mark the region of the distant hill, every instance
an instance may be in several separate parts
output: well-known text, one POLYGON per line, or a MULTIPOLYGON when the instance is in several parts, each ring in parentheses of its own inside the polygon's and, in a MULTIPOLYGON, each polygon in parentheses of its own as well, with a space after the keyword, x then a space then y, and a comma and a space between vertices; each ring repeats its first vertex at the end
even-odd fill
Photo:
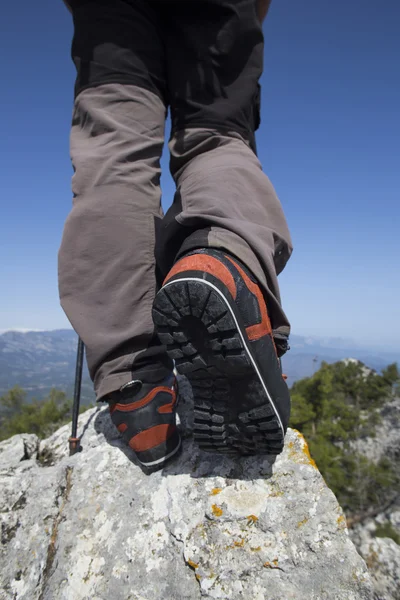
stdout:
MULTIPOLYGON (((24 332, 11 331, 0 334, 0 395, 15 385, 19 385, 27 390, 29 398, 43 398, 53 386, 67 392, 71 397, 73 392, 77 339, 75 332, 71 330, 39 331, 24 332)), ((349 343, 341 339, 325 339, 314 337, 307 338, 302 336, 292 335, 290 341, 291 350, 283 357, 283 368, 288 377, 289 385, 304 377, 312 375, 314 371, 318 370, 322 361, 332 363, 343 358, 351 357, 359 359, 371 368, 379 371, 390 363, 396 362, 400 363, 400 353, 384 352, 351 347, 349 343)), ((85 366, 83 378, 82 397, 83 403, 89 403, 95 400, 89 376, 85 366)))
MULTIPOLYGON (((42 399, 53 386, 66 392, 72 398, 73 392, 77 342, 77 336, 73 330, 37 331, 23 333, 14 331, 9 331, 0 335, 0 395, 15 385, 19 385, 28 392, 28 398, 42 399)), ((95 398, 86 365, 84 369, 82 391, 82 403, 88 403, 93 402, 95 398)))
POLYGON ((291 386, 296 380, 310 376, 320 368, 322 362, 333 363, 344 358, 356 358, 372 369, 378 372, 389 364, 396 362, 400 365, 400 350, 397 352, 387 352, 380 349, 365 349, 340 338, 324 338, 299 336, 293 334, 290 338, 290 349, 282 360, 284 372, 288 375, 288 385, 291 386))

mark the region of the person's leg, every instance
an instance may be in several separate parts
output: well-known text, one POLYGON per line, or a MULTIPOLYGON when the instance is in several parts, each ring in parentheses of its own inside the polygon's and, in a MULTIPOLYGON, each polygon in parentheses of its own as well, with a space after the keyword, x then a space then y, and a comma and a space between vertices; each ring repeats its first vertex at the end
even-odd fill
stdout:
POLYGON ((167 100, 161 23, 158 14, 147 0, 72 0, 75 31, 72 53, 77 69, 76 94, 71 137, 71 152, 75 173, 73 180, 74 203, 65 226, 59 257, 59 282, 61 303, 74 328, 85 343, 89 370, 94 382, 97 399, 109 402, 111 419, 142 465, 153 470, 161 467, 178 452, 181 443, 175 417, 176 389, 172 363, 154 334, 151 309, 156 290, 155 243, 155 222, 161 218, 159 178, 167 100))
POLYGON ((270 317, 276 341, 284 352, 290 327, 282 308, 277 276, 283 269, 292 251, 290 235, 280 202, 255 153, 254 131, 259 126, 259 104, 260 98, 258 82, 263 67, 263 34, 256 13, 254 0, 218 0, 214 2, 189 4, 171 3, 176 12, 169 11, 168 82, 170 90, 172 118, 171 153, 171 171, 177 185, 177 193, 159 234, 160 264, 165 276, 175 259, 194 248, 207 247, 222 249, 239 258, 253 273, 261 285, 267 299, 270 317))
POLYGON ((262 68, 263 36, 257 17, 255 0, 215 0, 215 2, 184 4, 174 3, 168 48, 168 77, 172 113, 171 170, 177 184, 175 202, 164 220, 159 240, 167 261, 162 265, 164 274, 175 262, 154 302, 153 315, 160 338, 165 344, 179 371, 187 376, 192 384, 195 404, 194 435, 204 450, 243 454, 278 454, 282 449, 290 412, 289 392, 282 375, 279 357, 286 349, 289 324, 281 307, 277 275, 284 267, 291 253, 291 240, 280 203, 255 154, 254 132, 259 122, 259 96, 258 81, 262 68))
POLYGON ((75 29, 72 52, 77 71, 71 141, 71 154, 75 173, 73 179, 73 207, 66 222, 59 255, 59 284, 61 304, 74 328, 85 344, 89 369, 98 399, 102 399, 129 382, 137 371, 148 365, 166 364, 166 372, 170 371, 172 363, 166 356, 162 347, 154 340, 151 308, 156 289, 154 248, 155 238, 155 220, 160 217, 159 159, 162 151, 166 108, 166 94, 163 47, 158 27, 158 16, 147 2, 100 1, 86 2, 80 0, 72 3, 75 29))
MULTIPOLYGON (((282 208, 271 182, 262 170, 258 158, 243 139, 221 133, 191 130, 185 140, 195 148, 199 147, 198 140, 203 140, 202 152, 188 162, 178 177, 178 192, 174 201, 182 205, 175 221, 188 231, 178 250, 175 259, 196 248, 212 248, 224 250, 240 259, 252 272, 262 286, 267 300, 271 320, 277 343, 281 343, 284 351, 290 330, 289 322, 282 308, 277 276, 283 269, 291 253, 291 241, 282 208), (199 227, 192 231, 196 222, 199 227)), ((172 140, 171 145, 172 152, 176 153, 177 140, 172 140)))

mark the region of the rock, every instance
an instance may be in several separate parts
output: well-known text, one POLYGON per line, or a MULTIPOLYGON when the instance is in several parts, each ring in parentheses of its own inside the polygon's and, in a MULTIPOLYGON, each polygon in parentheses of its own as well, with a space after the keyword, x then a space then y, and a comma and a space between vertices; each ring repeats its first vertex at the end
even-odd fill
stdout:
POLYGON ((358 551, 366 562, 373 581, 375 593, 375 600, 400 600, 400 546, 392 539, 376 536, 377 528, 380 525, 391 525, 392 530, 396 533, 400 535, 400 511, 392 512, 388 511, 387 513, 382 513, 374 519, 369 519, 357 525, 350 531, 350 535, 358 551))
POLYGON ((354 445, 357 450, 363 454, 370 460, 376 462, 382 457, 387 456, 391 458, 400 465, 400 398, 396 397, 384 405, 380 411, 381 422, 376 428, 374 437, 368 437, 358 440, 354 445))
MULTIPOLYGON (((0 558, 0 596, 2 600, 162 600, 206 599, 255 600, 373 600, 372 582, 365 563, 349 538, 345 519, 334 495, 327 487, 309 454, 304 438, 296 431, 288 430, 284 452, 278 457, 250 457, 237 460, 200 452, 191 437, 191 400, 186 382, 181 384, 184 398, 179 408, 185 434, 182 456, 161 471, 148 476, 135 464, 132 452, 122 442, 105 409, 93 409, 80 416, 83 451, 71 457, 67 456, 69 426, 63 427, 41 445, 39 453, 2 471, 0 508, 4 529, 0 558)), ((3 445, 21 443, 14 438, 3 445)))
POLYGON ((400 546, 390 538, 377 538, 366 540, 359 546, 359 551, 366 561, 373 579, 376 600, 400 600, 400 546))
POLYGON ((392 526, 400 536, 400 510, 393 510, 395 511, 391 511, 389 516, 389 520, 392 526))
MULTIPOLYGON (((388 538, 374 537, 379 525, 390 525, 393 532, 400 536, 400 493, 394 499, 390 499, 389 505, 384 511, 372 518, 367 519, 350 530, 350 535, 360 554, 367 562, 373 580, 376 600, 400 600, 400 546, 388 538)), ((357 450, 373 462, 378 462, 383 456, 392 460, 396 472, 400 477, 400 398, 395 398, 385 404, 380 411, 381 423, 376 427, 375 436, 357 440, 354 445, 357 450)))
POLYGON ((38 452, 39 444, 39 440, 37 436, 32 434, 19 434, 21 435, 16 435, 0 444, 0 472, 4 469, 9 470, 11 467, 18 466, 21 461, 30 459, 38 452))

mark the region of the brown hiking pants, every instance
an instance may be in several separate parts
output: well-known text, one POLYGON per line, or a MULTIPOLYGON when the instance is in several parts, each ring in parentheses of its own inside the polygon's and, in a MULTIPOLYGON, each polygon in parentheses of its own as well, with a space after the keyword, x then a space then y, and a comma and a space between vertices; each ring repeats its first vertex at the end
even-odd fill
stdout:
POLYGON ((291 255, 291 241, 281 205, 256 155, 254 133, 259 124, 259 78, 262 72, 263 34, 255 12, 255 0, 95 0, 75 0, 72 5, 75 30, 72 52, 77 71, 71 141, 71 156, 75 172, 73 178, 73 206, 66 222, 59 257, 59 288, 62 307, 86 347, 88 365, 98 400, 130 381, 138 365, 165 360, 164 350, 155 339, 151 311, 156 290, 178 256, 196 247, 220 248, 242 260, 255 275, 264 289, 275 337, 283 343, 289 333, 289 324, 281 307, 277 277, 291 255), (171 111, 170 167, 177 189, 172 206, 164 217, 160 205, 160 156, 163 148, 165 119, 168 107, 171 111))

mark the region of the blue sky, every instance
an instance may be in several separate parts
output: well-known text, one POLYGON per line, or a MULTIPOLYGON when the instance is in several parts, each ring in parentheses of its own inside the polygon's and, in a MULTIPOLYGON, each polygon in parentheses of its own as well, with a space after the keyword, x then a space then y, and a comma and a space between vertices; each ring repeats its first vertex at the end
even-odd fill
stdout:
MULTIPOLYGON (((258 150, 264 169, 274 183, 287 217, 296 250, 280 279, 283 305, 292 323, 293 333, 345 337, 370 346, 384 343, 400 348, 400 235, 400 117, 399 38, 400 3, 396 0, 380 3, 370 0, 308 0, 274 0, 265 27, 265 70, 262 80, 262 126, 258 133, 258 150)), ((71 19, 61 0, 15 0, 4 8, 0 25, 0 44, 2 71, 0 156, 1 160, 0 273, 2 292, 0 296, 0 330, 12 328, 52 329, 70 326, 59 305, 57 286, 57 254, 64 222, 71 205, 70 181, 69 134, 73 96, 74 70, 70 61, 71 19)), ((163 205, 167 208, 173 197, 173 185, 167 173, 167 154, 163 152, 163 205)))

